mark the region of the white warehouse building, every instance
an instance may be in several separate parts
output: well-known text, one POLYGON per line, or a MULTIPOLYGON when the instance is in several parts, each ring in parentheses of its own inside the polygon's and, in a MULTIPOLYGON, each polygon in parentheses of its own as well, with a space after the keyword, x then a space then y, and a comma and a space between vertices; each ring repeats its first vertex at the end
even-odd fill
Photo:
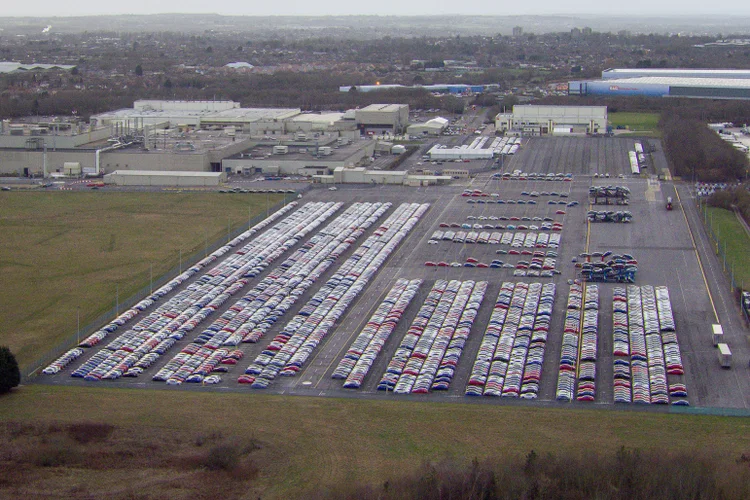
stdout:
POLYGON ((501 113, 496 116, 496 130, 513 135, 545 135, 550 134, 559 135, 606 133, 608 123, 607 112, 607 106, 557 106, 535 105, 514 105, 512 113, 501 113))

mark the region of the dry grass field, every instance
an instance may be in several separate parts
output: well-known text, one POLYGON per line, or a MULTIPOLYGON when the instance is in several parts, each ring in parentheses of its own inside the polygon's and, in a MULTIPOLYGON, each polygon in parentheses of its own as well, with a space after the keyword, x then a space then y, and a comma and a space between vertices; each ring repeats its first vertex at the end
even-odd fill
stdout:
POLYGON ((283 195, 217 194, 62 192, 51 193, 3 192, 0 196, 0 274, 0 344, 8 345, 15 354, 21 366, 27 365, 76 332, 78 307, 82 326, 115 306, 118 287, 120 302, 148 284, 152 265, 154 280, 179 263, 181 249, 184 260, 196 253, 204 254, 206 241, 209 245, 227 233, 228 225, 234 230, 247 223, 249 217, 266 212, 267 202, 271 206, 281 201, 283 195))
POLYGON ((527 408, 489 405, 294 397, 215 392, 59 387, 34 385, 18 388, 13 394, 0 398, 1 444, 1 469, 8 471, 20 466, 23 476, 5 473, 0 479, 0 497, 22 493, 28 498, 55 490, 72 498, 89 495, 114 498, 186 498, 225 491, 224 498, 301 498, 311 491, 333 494, 352 484, 381 484, 417 471, 425 462, 452 460, 465 465, 475 458, 482 460, 522 459, 532 450, 541 455, 584 457, 614 453, 622 447, 647 451, 709 455, 719 467, 732 467, 743 454, 750 456, 750 421, 746 418, 663 414, 628 411, 527 408), (114 426, 107 439, 80 442, 68 426, 82 422, 94 422, 114 426), (128 489, 122 485, 143 480, 148 488, 128 489), (210 458, 212 451, 227 459, 210 458))

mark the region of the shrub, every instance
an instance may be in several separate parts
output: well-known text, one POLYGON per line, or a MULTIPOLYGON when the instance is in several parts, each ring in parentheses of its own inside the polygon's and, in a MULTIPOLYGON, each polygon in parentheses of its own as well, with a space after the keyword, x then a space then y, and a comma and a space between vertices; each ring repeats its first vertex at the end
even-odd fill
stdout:
POLYGON ((75 441, 82 444, 86 444, 92 442, 104 442, 111 434, 115 428, 112 424, 105 423, 83 422, 81 423, 72 424, 68 426, 68 435, 75 441))
POLYGON ((7 393, 15 387, 19 385, 21 379, 19 367, 15 357, 7 346, 0 346, 0 394, 7 393))
POLYGON ((210 470, 219 470, 230 471, 238 467, 240 456, 239 450, 235 447, 230 445, 218 445, 211 448, 203 461, 202 465, 210 470))

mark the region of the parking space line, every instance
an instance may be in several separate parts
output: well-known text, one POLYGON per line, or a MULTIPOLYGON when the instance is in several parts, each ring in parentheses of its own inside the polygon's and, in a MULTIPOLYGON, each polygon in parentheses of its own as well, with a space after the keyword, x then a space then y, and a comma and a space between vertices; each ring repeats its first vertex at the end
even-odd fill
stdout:
POLYGON ((705 272, 694 236, 687 217, 686 212, 683 208, 679 194, 679 190, 675 188, 676 198, 685 221, 694 249, 695 254, 698 261, 699 267, 702 277, 710 302, 714 315, 716 323, 719 323, 719 318, 712 294, 710 290, 705 272))

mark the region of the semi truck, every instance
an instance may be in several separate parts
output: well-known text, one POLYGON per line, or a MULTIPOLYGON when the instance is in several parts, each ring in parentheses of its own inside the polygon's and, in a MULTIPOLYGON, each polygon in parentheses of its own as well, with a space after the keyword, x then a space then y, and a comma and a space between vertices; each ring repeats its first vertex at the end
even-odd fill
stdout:
POLYGON ((728 344, 724 343, 719 343, 717 347, 718 347, 719 362, 721 367, 727 369, 731 368, 732 354, 728 344))

